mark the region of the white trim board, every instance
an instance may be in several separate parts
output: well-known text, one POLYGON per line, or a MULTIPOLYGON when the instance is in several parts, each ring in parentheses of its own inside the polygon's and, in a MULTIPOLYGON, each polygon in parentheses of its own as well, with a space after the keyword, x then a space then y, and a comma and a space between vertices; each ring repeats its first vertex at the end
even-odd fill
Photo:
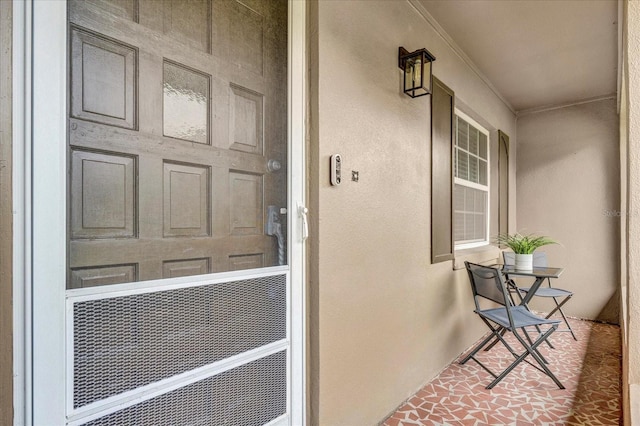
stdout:
POLYGON ((65 316, 64 308, 65 292, 64 283, 66 279, 66 124, 67 98, 66 92, 67 70, 67 6, 65 1, 33 1, 33 49, 32 160, 33 171, 37 173, 32 180, 32 256, 31 263, 32 275, 33 373, 33 424, 65 424, 64 384, 65 380, 65 316))
POLYGON ((30 196, 31 180, 31 84, 31 68, 27 58, 31 58, 31 2, 14 0, 12 6, 13 19, 12 62, 13 93, 12 108, 13 121, 12 126, 12 151, 13 181, 12 185, 13 233, 13 367, 13 399, 14 425, 31 425, 32 410, 31 401, 32 397, 31 340, 31 271, 28 266, 31 262, 31 200, 30 196))

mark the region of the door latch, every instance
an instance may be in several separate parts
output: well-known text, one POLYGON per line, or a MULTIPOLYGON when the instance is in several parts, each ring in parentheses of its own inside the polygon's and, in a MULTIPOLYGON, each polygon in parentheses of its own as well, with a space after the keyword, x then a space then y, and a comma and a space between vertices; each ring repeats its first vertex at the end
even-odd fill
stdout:
POLYGON ((302 220, 302 241, 304 242, 308 237, 309 232, 308 225, 308 209, 306 206, 302 205, 298 205, 298 212, 302 220))

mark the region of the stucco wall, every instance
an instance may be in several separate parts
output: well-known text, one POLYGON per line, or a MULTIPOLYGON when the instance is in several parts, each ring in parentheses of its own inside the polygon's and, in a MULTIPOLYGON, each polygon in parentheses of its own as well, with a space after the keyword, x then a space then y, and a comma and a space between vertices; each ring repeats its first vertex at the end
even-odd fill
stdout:
MULTIPOLYGON (((629 389, 627 380, 629 373, 628 330, 628 279, 627 275, 628 265, 627 259, 628 253, 627 249, 628 245, 628 241, 627 216, 620 221, 620 286, 621 298, 620 317, 621 333, 622 355, 622 389, 624 424, 629 424, 630 419, 629 414, 629 389)), ((620 135, 620 182, 621 186, 620 191, 620 210, 627 213, 627 181, 628 177, 627 164, 628 137, 627 133, 628 125, 628 121, 627 116, 628 112, 627 79, 624 72, 621 79, 620 100, 620 123, 619 127, 620 135)))
POLYGON ((550 264, 565 267, 564 273, 556 282, 558 286, 575 291, 574 297, 566 306, 565 312, 576 317, 601 320, 614 323, 619 322, 619 225, 622 215, 619 209, 619 125, 615 98, 531 114, 518 118, 517 127, 519 149, 517 159, 517 221, 519 230, 525 232, 539 232, 552 237, 562 244, 541 249, 547 252, 550 264))
POLYGON ((434 74, 456 92, 458 104, 493 131, 501 129, 511 136, 512 150, 515 154, 515 116, 452 50, 408 1, 322 1, 310 6, 310 183, 311 228, 310 249, 310 356, 311 416, 313 423, 332 426, 376 424, 474 342, 486 329, 473 313, 466 271, 453 271, 451 262, 430 265, 430 122, 429 97, 412 99, 401 93, 401 72, 396 65, 399 45, 411 50, 425 47, 435 55, 434 74), (329 156, 334 153, 341 153, 346 180, 338 188, 329 185, 329 156), (359 183, 350 181, 351 170, 359 170, 359 183))
POLYGON ((627 310, 626 341, 628 346, 624 348, 628 359, 627 370, 628 375, 623 379, 623 383, 629 387, 630 404, 626 404, 625 413, 631 424, 640 424, 640 107, 637 102, 640 97, 640 2, 634 1, 624 2, 627 9, 625 47, 625 73, 627 77, 627 101, 621 106, 626 109, 627 129, 627 206, 628 210, 627 221, 628 242, 627 249, 627 297, 625 301, 627 310))

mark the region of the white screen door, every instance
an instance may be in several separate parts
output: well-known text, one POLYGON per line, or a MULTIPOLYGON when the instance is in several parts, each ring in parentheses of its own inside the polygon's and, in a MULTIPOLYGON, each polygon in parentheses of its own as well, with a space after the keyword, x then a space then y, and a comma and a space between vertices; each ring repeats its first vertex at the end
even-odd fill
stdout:
POLYGON ((303 200, 303 101, 304 5, 297 1, 178 0, 77 0, 33 2, 33 125, 32 200, 33 424, 146 425, 205 424, 301 424, 304 418, 303 329, 304 307, 302 218, 297 215, 303 200))

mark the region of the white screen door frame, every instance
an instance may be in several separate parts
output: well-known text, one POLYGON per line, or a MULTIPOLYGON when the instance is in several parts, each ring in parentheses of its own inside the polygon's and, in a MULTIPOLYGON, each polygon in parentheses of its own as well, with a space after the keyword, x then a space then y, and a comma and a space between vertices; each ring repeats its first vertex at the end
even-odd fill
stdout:
MULTIPOLYGON (((27 100, 23 111, 16 111, 16 118, 24 127, 25 133, 13 142, 17 152, 24 156, 22 164, 17 164, 16 171, 22 175, 13 191, 24 194, 24 210, 19 210, 17 235, 21 235, 16 251, 27 255, 17 257, 23 264, 17 265, 24 274, 16 273, 14 288, 23 287, 28 289, 17 295, 24 300, 16 300, 14 317, 18 318, 15 353, 25 372, 16 378, 16 424, 66 424, 66 366, 69 357, 66 345, 66 323, 70 312, 66 311, 67 203, 67 63, 67 6, 64 0, 14 0, 15 16, 25 16, 24 21, 16 21, 14 34, 22 32, 24 45, 20 51, 24 62, 15 64, 13 69, 32 77, 22 90, 13 92, 15 97, 23 95, 26 100, 32 95, 32 106, 27 100)), ((305 424, 305 342, 304 239, 306 235, 303 218, 298 214, 305 201, 304 123, 305 119, 305 1, 289 0, 288 69, 289 108, 288 117, 288 162, 289 166, 288 191, 288 266, 285 270, 290 278, 288 317, 289 362, 288 377, 288 424, 305 424)), ((241 277, 243 272, 225 273, 225 277, 241 277)), ((175 279, 168 283, 181 283, 185 279, 175 279)), ((219 275, 213 274, 210 279, 218 279, 219 275)), ((202 281, 202 276, 193 281, 202 281)))

